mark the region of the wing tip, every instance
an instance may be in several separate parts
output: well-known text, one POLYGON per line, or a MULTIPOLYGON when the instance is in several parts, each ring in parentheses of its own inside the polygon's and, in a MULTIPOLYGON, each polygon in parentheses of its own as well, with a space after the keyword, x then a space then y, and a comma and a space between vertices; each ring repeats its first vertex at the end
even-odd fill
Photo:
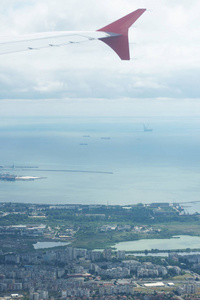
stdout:
POLYGON ((102 41, 112 48, 117 54, 120 58, 122 60, 130 60, 129 46, 128 35, 128 30, 132 24, 136 22, 136 20, 147 10, 143 8, 134 11, 125 16, 102 28, 97 30, 97 31, 101 31, 109 33, 114 33, 119 35, 117 36, 111 36, 111 35, 105 38, 100 38, 101 42, 102 41))

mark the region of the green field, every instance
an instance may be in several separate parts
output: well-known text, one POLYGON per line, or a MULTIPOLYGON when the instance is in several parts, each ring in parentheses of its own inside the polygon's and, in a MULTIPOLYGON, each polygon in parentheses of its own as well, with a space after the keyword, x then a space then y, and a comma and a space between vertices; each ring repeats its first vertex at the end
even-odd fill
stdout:
POLYGON ((97 206, 81 205, 70 208, 68 207, 60 209, 59 206, 52 210, 49 205, 36 205, 22 204, 5 203, 1 205, 0 214, 0 226, 45 224, 47 228, 51 230, 51 235, 47 236, 30 237, 22 236, 20 230, 15 232, 12 237, 7 235, 7 231, 1 228, 0 235, 0 242, 5 245, 3 251, 7 251, 11 246, 17 249, 18 244, 23 244, 24 251, 31 248, 33 242, 49 239, 63 240, 63 236, 69 235, 69 231, 73 232, 70 238, 71 245, 75 247, 94 249, 110 247, 119 242, 126 241, 130 241, 142 239, 169 238, 175 235, 200 235, 200 214, 188 215, 181 214, 179 210, 173 206, 159 207, 152 207, 141 204, 128 207, 116 206, 107 206, 101 205, 97 206), (107 228, 103 231, 103 226, 107 228), (109 226, 116 229, 109 228, 109 226))

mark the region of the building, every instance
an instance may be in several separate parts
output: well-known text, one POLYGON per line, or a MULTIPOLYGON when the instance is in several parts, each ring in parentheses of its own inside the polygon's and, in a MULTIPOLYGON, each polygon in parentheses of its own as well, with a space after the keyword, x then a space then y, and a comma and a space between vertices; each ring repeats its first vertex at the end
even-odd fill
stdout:
POLYGON ((108 260, 111 260, 112 256, 112 250, 110 249, 104 249, 103 253, 103 257, 108 260))
POLYGON ((120 259, 125 259, 125 251, 121 250, 120 250, 118 251, 117 252, 117 258, 120 259))

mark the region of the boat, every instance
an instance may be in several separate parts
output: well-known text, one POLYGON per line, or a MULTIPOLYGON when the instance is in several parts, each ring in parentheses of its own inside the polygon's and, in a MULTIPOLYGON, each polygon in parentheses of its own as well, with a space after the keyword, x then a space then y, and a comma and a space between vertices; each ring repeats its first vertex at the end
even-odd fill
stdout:
POLYGON ((146 124, 143 124, 144 132, 152 132, 154 130, 150 128, 148 128, 148 126, 144 125, 146 124))

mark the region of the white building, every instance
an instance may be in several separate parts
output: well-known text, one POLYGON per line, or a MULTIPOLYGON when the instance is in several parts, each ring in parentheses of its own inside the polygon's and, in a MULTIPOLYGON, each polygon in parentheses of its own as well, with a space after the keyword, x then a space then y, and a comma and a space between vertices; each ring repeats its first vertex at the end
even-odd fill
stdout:
POLYGON ((118 251, 117 252, 117 258, 120 259, 125 259, 125 251, 121 250, 120 250, 118 251))

